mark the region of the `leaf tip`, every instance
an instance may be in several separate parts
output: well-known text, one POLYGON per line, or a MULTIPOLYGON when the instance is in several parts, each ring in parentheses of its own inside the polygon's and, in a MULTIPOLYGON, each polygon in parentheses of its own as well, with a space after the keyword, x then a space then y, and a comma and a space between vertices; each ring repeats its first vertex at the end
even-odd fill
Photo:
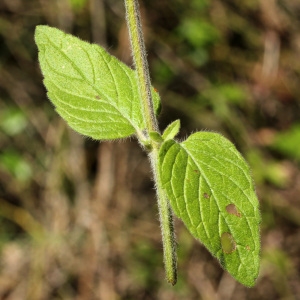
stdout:
POLYGON ((39 40, 40 37, 44 32, 47 27, 50 27, 46 25, 37 25, 35 29, 35 35, 34 33, 35 39, 35 41, 39 40))
POLYGON ((167 126, 167 127, 164 131, 162 136, 164 140, 167 140, 172 139, 178 134, 180 127, 180 120, 176 120, 167 126))
POLYGON ((49 34, 49 30, 57 30, 54 28, 50 27, 47 25, 37 25, 35 29, 34 38, 35 42, 38 47, 39 51, 41 51, 42 50, 44 45, 47 44, 47 40, 46 37, 48 32, 49 34))

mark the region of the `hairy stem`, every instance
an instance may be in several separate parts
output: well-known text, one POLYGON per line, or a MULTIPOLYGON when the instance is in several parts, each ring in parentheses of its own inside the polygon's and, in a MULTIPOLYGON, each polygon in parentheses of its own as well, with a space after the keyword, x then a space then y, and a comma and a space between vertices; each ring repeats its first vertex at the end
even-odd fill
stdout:
POLYGON ((159 173, 158 168, 158 150, 155 148, 150 154, 150 158, 154 175, 154 179, 156 183, 156 188, 158 203, 159 214, 161 227, 163 245, 164 257, 164 262, 167 281, 173 285, 175 285, 177 280, 177 264, 176 243, 174 227, 173 222, 173 214, 169 203, 166 195, 164 191, 161 186, 161 182, 159 173))
MULTIPOLYGON (((143 114, 146 124, 147 133, 154 131, 159 132, 157 121, 154 110, 151 92, 151 85, 144 41, 142 32, 140 16, 137 0, 125 0, 126 14, 134 62, 137 73, 137 78, 141 101, 143 110, 143 114)), ((177 280, 177 267, 176 246, 172 211, 165 193, 162 188, 158 168, 158 156, 159 146, 153 144, 149 154, 155 181, 157 194, 158 204, 162 235, 165 268, 167 281, 174 285, 177 280)), ((137 134, 140 141, 142 134, 137 134)))
POLYGON ((131 45, 132 49, 132 53, 135 66, 137 73, 137 77, 140 94, 143 110, 144 117, 146 122, 147 130, 148 132, 153 131, 158 131, 157 121, 155 116, 151 92, 151 84, 148 65, 146 55, 145 45, 142 31, 140 14, 137 0, 125 0, 126 13, 127 23, 129 31, 131 45))

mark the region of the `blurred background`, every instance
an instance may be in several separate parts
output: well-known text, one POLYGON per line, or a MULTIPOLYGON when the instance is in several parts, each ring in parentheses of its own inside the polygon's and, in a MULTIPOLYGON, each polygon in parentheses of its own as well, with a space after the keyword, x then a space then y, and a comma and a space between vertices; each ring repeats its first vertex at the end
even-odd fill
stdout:
POLYGON ((165 282, 162 258, 162 249, 155 195, 147 158, 133 138, 116 142, 99 142, 83 137, 72 131, 56 113, 47 98, 37 60, 37 49, 34 43, 35 25, 46 24, 57 27, 82 39, 100 44, 128 65, 132 65, 122 0, 0 0, 0 299, 18 300, 63 299, 150 299, 225 299, 300 299, 300 77, 300 0, 140 0, 152 82, 162 97, 161 130, 171 121, 180 118, 182 126, 179 138, 183 139, 192 132, 203 129, 220 132, 231 140, 247 159, 251 167, 260 202, 262 218, 261 230, 262 238, 261 269, 256 287, 249 289, 234 281, 200 243, 194 240, 180 221, 176 220, 178 247, 178 284, 173 287, 165 282))

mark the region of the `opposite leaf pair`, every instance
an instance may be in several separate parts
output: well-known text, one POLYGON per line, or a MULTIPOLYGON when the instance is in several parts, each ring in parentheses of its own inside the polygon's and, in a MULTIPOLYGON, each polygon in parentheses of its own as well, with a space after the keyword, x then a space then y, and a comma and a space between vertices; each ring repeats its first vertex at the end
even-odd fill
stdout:
MULTIPOLYGON (((164 190, 177 217, 181 218, 194 237, 200 240, 230 274, 246 286, 253 286, 258 275, 260 246, 259 233, 260 214, 258 204, 248 166, 233 144, 219 134, 206 132, 199 132, 192 135, 181 144, 173 139, 179 130, 179 121, 173 122, 161 136, 158 132, 145 132, 145 125, 134 71, 109 54, 103 48, 82 41, 57 29, 44 26, 37 26, 35 39, 39 49, 39 59, 49 97, 58 112, 74 130, 90 137, 103 140, 122 138, 136 134, 143 145, 154 145, 159 149, 158 155, 159 183, 164 190)), ((155 110, 158 112, 160 105, 159 93, 152 89, 155 110)))

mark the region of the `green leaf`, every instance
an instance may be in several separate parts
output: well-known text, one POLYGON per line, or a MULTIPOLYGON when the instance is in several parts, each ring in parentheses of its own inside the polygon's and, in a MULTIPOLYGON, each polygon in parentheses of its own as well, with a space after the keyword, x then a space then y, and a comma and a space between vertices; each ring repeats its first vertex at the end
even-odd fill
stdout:
MULTIPOLYGON (((68 123, 73 129, 80 133, 96 139, 113 139, 127 137, 139 130, 145 129, 145 125, 138 91, 135 71, 131 69, 111 55, 98 45, 90 44, 57 29, 46 26, 37 26, 35 34, 35 40, 39 50, 39 60, 44 78, 44 83, 48 91, 48 96, 55 106, 57 111, 68 123)), ((156 111, 159 107, 159 95, 153 88, 152 92, 156 111)))
POLYGON ((162 144, 161 143, 164 141, 162 137, 159 133, 155 131, 151 131, 150 133, 149 131, 149 135, 150 139, 156 143, 162 144))
POLYGON ((163 133, 162 138, 165 140, 173 139, 178 133, 180 128, 180 120, 177 120, 168 125, 168 126, 163 133))
POLYGON ((248 165, 236 149, 233 144, 219 134, 206 132, 199 132, 191 135, 185 142, 178 143, 173 140, 166 141, 161 147, 159 154, 159 167, 162 185, 165 190, 176 215, 181 218, 194 237, 200 240, 213 255, 217 257, 221 264, 233 277, 246 286, 254 286, 259 270, 260 241, 259 228, 260 218, 259 207, 248 165))

